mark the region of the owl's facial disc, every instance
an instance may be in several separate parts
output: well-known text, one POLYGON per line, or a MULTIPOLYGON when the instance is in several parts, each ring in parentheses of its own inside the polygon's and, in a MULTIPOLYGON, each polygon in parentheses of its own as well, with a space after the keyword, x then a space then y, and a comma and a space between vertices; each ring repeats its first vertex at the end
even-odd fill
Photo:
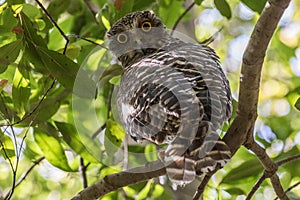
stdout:
POLYGON ((138 60, 145 56, 155 52, 161 47, 163 43, 162 41, 165 36, 166 38, 165 28, 160 19, 156 17, 152 11, 138 11, 140 12, 131 13, 125 16, 116 22, 107 33, 107 36, 109 40, 109 48, 114 55, 121 61, 123 66, 126 66, 130 64, 129 62, 133 62, 138 60))

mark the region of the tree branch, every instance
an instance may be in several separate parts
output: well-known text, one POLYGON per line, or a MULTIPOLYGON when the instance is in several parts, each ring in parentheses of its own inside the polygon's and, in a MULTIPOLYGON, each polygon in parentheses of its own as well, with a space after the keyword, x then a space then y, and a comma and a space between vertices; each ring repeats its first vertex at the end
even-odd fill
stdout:
MULTIPOLYGON (((257 116, 257 108, 260 82, 262 66, 267 48, 270 41, 280 19, 284 11, 290 3, 290 0, 269 0, 269 4, 264 9, 254 28, 246 49, 243 56, 243 60, 240 78, 240 83, 237 114, 223 139, 230 149, 233 156, 240 146, 246 142, 249 135, 253 134, 253 129, 257 116)), ((203 191, 206 184, 202 184, 201 183, 195 196, 203 191)), ((211 173, 213 174, 219 169, 216 169, 211 173)))
MULTIPOLYGON (((286 190, 285 189, 285 193, 286 193, 290 191, 299 185, 300 185, 300 181, 296 183, 290 187, 286 190)), ((277 197, 273 200, 277 200, 279 198, 277 197)))
POLYGON ((265 173, 263 173, 263 174, 255 184, 252 188, 248 195, 247 196, 245 200, 250 200, 258 189, 259 189, 260 186, 266 178, 265 173))
MULTIPOLYGON (((266 174, 267 173, 264 173, 252 188, 248 195, 247 196, 246 200, 250 200, 255 193, 259 188, 259 187, 266 178, 268 178, 266 174)), ((279 161, 275 163, 278 167, 285 164, 289 162, 296 161, 294 160, 300 159, 300 153, 299 155, 295 155, 279 161)), ((279 183, 275 183, 278 181, 274 179, 276 178, 273 178, 273 180, 274 184, 278 184, 279 183)), ((287 192, 291 190, 292 189, 287 189, 287 190, 282 193, 284 193, 286 194, 287 192)), ((271 183, 272 181, 272 176, 271 178, 271 183)), ((295 188, 297 186, 296 184, 295 188)), ((291 186, 292 188, 294 187, 292 186, 291 186)), ((300 185, 300 182, 299 183, 300 185)))
POLYGON ((42 157, 38 159, 34 161, 33 160, 33 165, 23 174, 22 175, 18 180, 15 185, 15 188, 21 184, 26 178, 34 168, 35 167, 46 158, 44 157, 42 157))
POLYGON ((172 35, 174 30, 175 30, 179 23, 188 12, 194 7, 195 3, 196 2, 194 2, 190 4, 185 10, 178 18, 172 28, 172 30, 171 35, 172 35))
POLYGON ((114 174, 108 175, 101 180, 83 190, 74 197, 73 196, 72 200, 84 200, 88 199, 90 200, 99 198, 108 193, 116 190, 125 186, 126 186, 153 178, 166 174, 165 168, 162 162, 158 161, 153 162, 149 163, 144 166, 135 168, 125 171, 114 174))
POLYGON ((67 36, 63 31, 58 25, 56 22, 48 12, 41 2, 38 1, 40 0, 35 0, 35 1, 43 11, 51 22, 58 30, 63 37, 66 41, 66 44, 64 48, 63 53, 64 54, 66 53, 67 47, 69 43, 70 42, 68 37, 67 36))
POLYGON ((84 160, 81 156, 80 159, 80 170, 82 178, 83 184, 83 188, 87 188, 88 186, 88 182, 86 174, 86 170, 89 164, 85 165, 84 162, 84 160))
POLYGON ((230 148, 233 155, 245 141, 248 133, 251 131, 257 116, 257 109, 261 72, 262 66, 267 48, 270 41, 280 19, 285 9, 289 4, 291 0, 269 0, 269 4, 263 10, 253 31, 243 56, 243 60, 240 79, 240 83, 237 115, 232 124, 229 128, 226 135, 223 139, 230 148))

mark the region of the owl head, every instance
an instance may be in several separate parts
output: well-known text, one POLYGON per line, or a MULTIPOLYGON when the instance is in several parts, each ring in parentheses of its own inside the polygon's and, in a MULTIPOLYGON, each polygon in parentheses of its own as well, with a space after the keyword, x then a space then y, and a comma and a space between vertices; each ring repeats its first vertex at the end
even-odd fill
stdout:
POLYGON ((128 14, 117 21, 112 25, 111 29, 107 32, 107 36, 109 43, 109 48, 111 52, 115 55, 122 64, 123 67, 127 67, 136 62, 142 58, 155 52, 161 47, 163 43, 164 37, 166 37, 165 26, 159 18, 155 16, 154 12, 146 10, 147 11, 140 11, 128 14))

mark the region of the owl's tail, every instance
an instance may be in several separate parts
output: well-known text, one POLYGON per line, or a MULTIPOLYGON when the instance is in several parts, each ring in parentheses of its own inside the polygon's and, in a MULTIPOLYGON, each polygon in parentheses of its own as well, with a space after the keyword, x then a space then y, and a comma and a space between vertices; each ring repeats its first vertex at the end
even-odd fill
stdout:
MULTIPOLYGON (((229 161, 231 157, 231 153, 229 147, 221 140, 216 132, 211 129, 211 122, 202 121, 199 126, 197 134, 192 143, 187 149, 183 155, 179 156, 173 154, 172 158, 173 162, 167 166, 166 171, 169 178, 172 182, 178 185, 182 186, 191 182, 195 179, 196 175, 198 175, 212 171, 218 166, 222 167, 229 161)), ((177 148, 183 147, 183 144, 173 144, 172 149, 177 148)))

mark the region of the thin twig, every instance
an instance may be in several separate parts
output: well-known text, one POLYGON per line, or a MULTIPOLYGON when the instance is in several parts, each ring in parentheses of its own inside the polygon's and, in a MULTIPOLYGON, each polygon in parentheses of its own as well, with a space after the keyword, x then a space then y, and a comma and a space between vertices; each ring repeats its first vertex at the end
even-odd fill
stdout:
POLYGON ((95 4, 90 0, 84 0, 85 3, 90 11, 94 17, 95 22, 98 24, 99 24, 98 20, 97 20, 96 16, 99 11, 100 10, 96 4, 95 4))
POLYGON ((6 200, 12 199, 11 198, 14 192, 15 186, 15 178, 16 180, 15 173, 16 175, 15 170, 13 164, 6 151, 5 145, 3 144, 1 140, 0 139, 0 144, 2 148, 2 150, 6 159, 8 160, 10 166, 13 173, 13 187, 12 185, 11 189, 4 198, 6 200))
MULTIPOLYGON (((299 185, 300 185, 300 181, 296 183, 291 186, 286 190, 285 189, 285 193, 287 193, 291 191, 293 189, 299 185)), ((273 200, 276 200, 280 197, 277 197, 273 200)))
POLYGON ((210 179, 213 174, 211 172, 210 174, 206 174, 202 180, 201 181, 200 185, 199 185, 197 190, 193 197, 193 200, 197 200, 200 199, 203 193, 206 186, 210 179))
MULTIPOLYGON (((246 200, 250 200, 253 196, 255 193, 259 188, 262 183, 267 177, 265 173, 264 173, 252 188, 248 195, 247 194, 246 200)), ((295 155, 279 161, 275 163, 277 164, 276 165, 280 166, 290 162, 294 161, 298 159, 300 159, 300 155, 295 155)), ((291 190, 287 190, 289 191, 285 191, 284 193, 286 193, 291 190)))
POLYGON ((248 194, 245 200, 250 200, 258 189, 259 189, 260 186, 266 178, 265 174, 263 174, 255 184, 252 188, 251 190, 248 194))
POLYGON ((57 23, 48 12, 42 4, 42 3, 39 2, 39 0, 35 0, 35 1, 43 11, 51 22, 58 30, 62 36, 63 36, 66 41, 66 44, 63 51, 63 54, 67 53, 66 52, 69 41, 69 39, 63 31, 58 25, 57 23))
POLYGON ((3 126, 13 126, 18 124, 22 122, 31 116, 32 116, 32 114, 36 112, 36 111, 40 106, 41 105, 48 94, 54 86, 56 82, 56 79, 54 79, 52 83, 48 89, 46 90, 41 99, 35 106, 30 113, 27 114, 22 117, 23 118, 18 121, 11 124, 5 125, 0 125, 3 126))
POLYGON ((175 30, 179 23, 186 14, 194 7, 195 3, 194 1, 193 3, 188 6, 185 10, 178 18, 172 28, 171 36, 172 35, 173 35, 174 30, 175 30))
POLYGON ((279 166, 283 165, 289 162, 291 162, 295 160, 300 159, 300 154, 292 156, 291 156, 285 159, 281 160, 275 163, 279 166))
POLYGON ((38 159, 34 161, 33 160, 33 165, 24 173, 23 173, 16 183, 15 186, 15 188, 21 184, 26 178, 34 168, 36 166, 46 158, 44 157, 42 157, 38 159))
POLYGON ((74 37, 74 38, 83 40, 96 45, 101 47, 107 50, 110 50, 108 48, 103 45, 98 43, 94 41, 83 37, 75 34, 68 34, 68 37, 74 37))
POLYGON ((86 171, 87 167, 84 163, 84 160, 81 156, 80 159, 80 169, 83 182, 83 188, 87 188, 88 186, 88 182, 86 174, 86 171))
POLYGON ((95 139, 101 132, 102 131, 106 128, 106 123, 105 123, 93 133, 92 138, 93 139, 95 139))

